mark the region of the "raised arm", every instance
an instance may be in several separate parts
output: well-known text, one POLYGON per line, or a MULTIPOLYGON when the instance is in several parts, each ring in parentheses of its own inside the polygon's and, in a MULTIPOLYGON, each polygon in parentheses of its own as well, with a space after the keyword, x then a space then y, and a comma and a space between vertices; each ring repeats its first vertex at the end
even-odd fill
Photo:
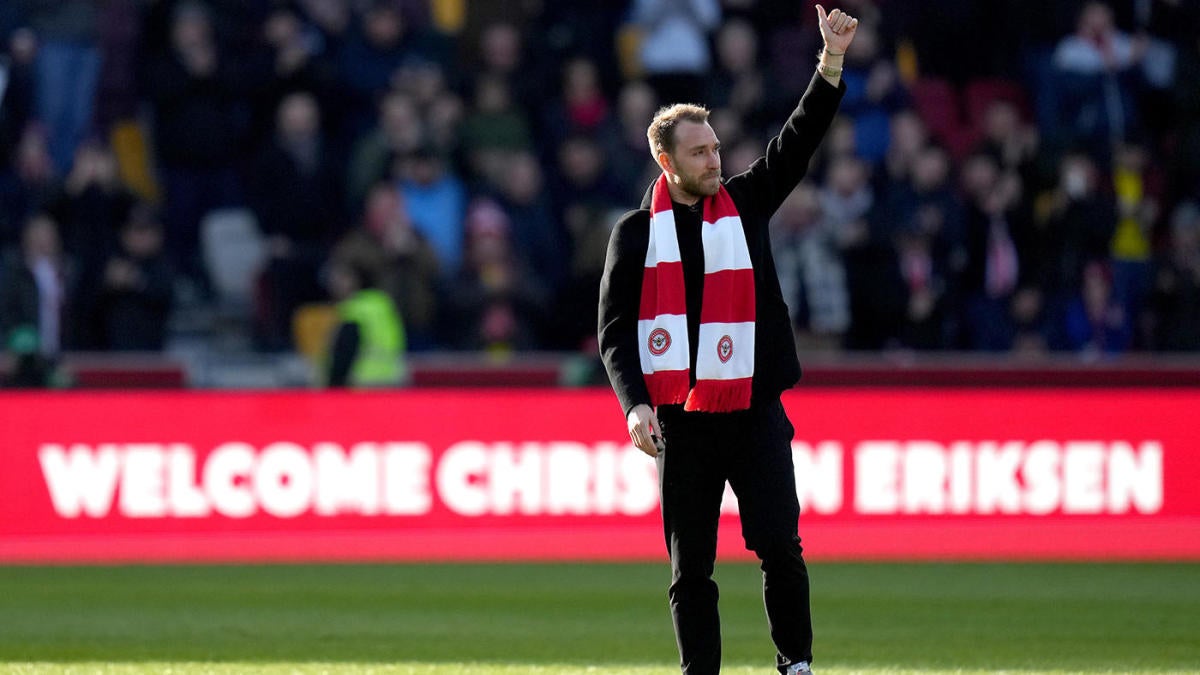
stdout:
POLYGON ((858 24, 857 19, 836 9, 827 14, 821 5, 817 4, 818 23, 824 45, 821 53, 818 71, 827 82, 836 87, 840 84, 844 55, 855 35, 858 24))
POLYGON ((752 208, 767 218, 774 213, 806 173, 812 157, 825 135, 836 113, 845 89, 841 79, 842 56, 857 30, 857 20, 835 9, 827 15, 819 4, 817 8, 821 33, 825 44, 817 71, 797 106, 777 136, 770 141, 764 155, 745 172, 729 179, 726 184, 737 200, 740 208, 752 208))

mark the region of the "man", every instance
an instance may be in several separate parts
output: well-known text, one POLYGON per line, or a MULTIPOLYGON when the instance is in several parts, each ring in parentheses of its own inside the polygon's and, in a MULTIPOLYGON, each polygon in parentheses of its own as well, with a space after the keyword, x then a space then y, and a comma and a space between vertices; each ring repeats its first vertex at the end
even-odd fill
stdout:
POLYGON ((721 497, 727 480, 738 495, 745 545, 760 558, 764 576, 764 600, 780 674, 810 673, 812 635, 808 577, 797 534, 798 507, 790 448, 794 431, 780 403, 780 394, 798 381, 800 373, 790 323, 770 251, 768 220, 800 180, 832 119, 845 89, 840 80, 843 54, 855 35, 858 20, 835 9, 828 14, 816 5, 824 46, 817 72, 799 105, 762 157, 745 172, 721 183, 720 145, 702 107, 678 104, 660 110, 647 130, 652 152, 663 172, 645 196, 640 209, 622 216, 611 235, 601 287, 598 329, 600 349, 611 383, 625 412, 632 443, 657 460, 665 535, 672 566, 669 600, 684 674, 718 674, 721 654, 717 586, 712 579, 721 497))
POLYGON ((404 354, 406 350, 406 336, 403 322, 390 296, 378 288, 374 278, 378 275, 364 262, 337 258, 330 264, 329 281, 331 294, 338 300, 337 308, 340 321, 333 337, 327 380, 331 387, 387 387, 402 384, 404 377, 404 354))

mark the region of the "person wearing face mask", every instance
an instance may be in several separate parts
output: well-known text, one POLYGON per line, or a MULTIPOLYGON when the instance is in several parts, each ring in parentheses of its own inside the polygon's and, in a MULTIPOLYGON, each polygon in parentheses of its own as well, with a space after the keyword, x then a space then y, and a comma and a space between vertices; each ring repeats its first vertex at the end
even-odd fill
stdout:
POLYGON ((1060 163, 1058 188, 1054 191, 1052 211, 1038 231, 1040 259, 1038 278, 1041 290, 1045 298, 1045 337, 1047 347, 1052 350, 1071 349, 1073 344, 1066 331, 1065 320, 1068 305, 1081 294, 1084 284, 1084 273, 1090 262, 1108 263, 1109 247, 1117 221, 1114 200, 1099 189, 1099 170, 1089 154, 1077 152, 1066 155, 1060 163))
POLYGON ((739 498, 744 542, 763 561, 765 606, 780 674, 810 673, 812 641, 808 578, 797 529, 799 513, 790 447, 794 431, 779 398, 800 376, 791 324, 770 249, 768 221, 803 177, 836 112, 845 90, 840 78, 843 56, 857 29, 858 20, 836 9, 829 13, 816 6, 824 46, 817 71, 795 111, 761 157, 745 171, 722 182, 720 143, 702 106, 678 103, 659 110, 646 133, 661 174, 647 192, 639 209, 621 216, 611 235, 600 290, 598 337, 601 356, 625 416, 632 443, 657 461, 664 531, 672 568, 669 598, 683 673, 691 675, 719 673, 721 652, 716 582, 712 581, 721 498, 727 481, 739 498))

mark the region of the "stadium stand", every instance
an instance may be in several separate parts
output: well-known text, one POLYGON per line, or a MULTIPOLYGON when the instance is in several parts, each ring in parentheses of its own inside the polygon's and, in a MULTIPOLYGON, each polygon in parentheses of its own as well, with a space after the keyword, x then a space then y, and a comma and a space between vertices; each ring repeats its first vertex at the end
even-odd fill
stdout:
MULTIPOLYGON (((60 239, 46 259, 63 280, 56 327, 20 313, 17 281, 0 290, 0 346, 10 364, 25 358, 21 338, 54 329, 56 339, 40 340, 41 358, 74 374, 56 382, 214 385, 229 382, 304 383, 303 362, 319 363, 324 347, 291 308, 328 300, 323 274, 332 251, 374 241, 379 273, 411 325, 412 384, 561 381, 559 362, 590 363, 598 242, 619 213, 637 203, 655 170, 640 134, 639 110, 682 94, 712 105, 725 148, 727 174, 753 159, 806 86, 816 49, 813 4, 713 0, 671 10, 692 14, 686 54, 674 62, 647 2, 449 3, 426 0, 188 0, 43 3, 16 0, 0 8, 0 276, 26 279, 32 261, 21 240, 33 220, 52 218, 60 239), (161 214, 175 281, 163 354, 106 358, 115 343, 95 329, 105 310, 88 291, 106 285, 126 208, 148 202, 161 214), (470 251, 479 204, 489 205, 507 236, 470 251), (61 68, 71 43, 80 68, 98 68, 93 85, 67 91, 61 68), (378 185, 392 186, 400 203, 391 215, 368 212, 367 194, 378 185), (254 364, 232 379, 212 363, 254 364)), ((828 195, 851 164, 864 170, 862 214, 843 222, 822 196, 813 211, 781 214, 776 255, 791 265, 790 302, 798 340, 816 363, 926 352, 1019 363, 1102 364, 1137 355, 1132 372, 1154 372, 1156 354, 1200 351, 1200 44, 1200 7, 1193 3, 1064 2, 1049 12, 1032 0, 1008 3, 1001 17, 989 2, 853 0, 862 34, 847 57, 847 103, 797 196, 828 195), (983 253, 990 231, 1006 231, 1015 255, 1015 285, 983 289, 994 257, 983 253), (846 298, 848 325, 822 323, 817 292, 846 298), (935 192, 917 174, 937 165, 930 148, 945 149, 950 162, 935 192), (956 40, 938 41, 936 25, 957 21, 956 40), (837 265, 845 270, 844 288, 827 286, 837 265), (1069 229, 1085 221, 1095 226, 1086 237, 1069 229)), ((587 380, 588 367, 572 366, 570 380, 587 380)))

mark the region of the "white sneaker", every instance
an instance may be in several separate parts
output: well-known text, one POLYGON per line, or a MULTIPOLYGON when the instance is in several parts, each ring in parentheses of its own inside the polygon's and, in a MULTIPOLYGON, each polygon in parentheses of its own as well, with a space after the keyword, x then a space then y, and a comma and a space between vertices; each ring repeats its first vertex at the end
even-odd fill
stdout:
POLYGON ((786 672, 787 675, 812 675, 812 671, 808 662, 802 661, 789 666, 786 672))

